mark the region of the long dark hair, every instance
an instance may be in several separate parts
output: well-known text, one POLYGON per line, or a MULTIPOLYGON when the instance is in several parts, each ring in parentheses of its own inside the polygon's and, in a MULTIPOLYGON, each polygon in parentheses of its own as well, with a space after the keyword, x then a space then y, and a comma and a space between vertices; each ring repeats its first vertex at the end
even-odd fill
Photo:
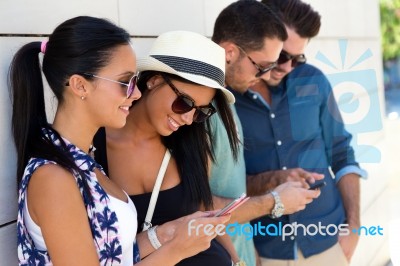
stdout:
MULTIPOLYGON (((9 84, 13 102, 12 129, 18 157, 17 168, 17 180, 20 184, 27 162, 30 158, 34 157, 52 160, 69 170, 75 170, 80 172, 73 159, 65 150, 54 145, 50 138, 43 134, 43 131, 53 132, 64 148, 66 145, 60 136, 48 123, 45 110, 44 91, 38 54, 41 52, 41 42, 32 42, 23 46, 14 56, 9 71, 9 84)), ((125 30, 106 20, 87 16, 79 16, 66 21, 59 25, 50 36, 43 59, 42 69, 50 87, 60 104, 64 102, 63 93, 70 75, 80 73, 96 73, 110 61, 112 53, 116 47, 120 45, 129 44, 130 36, 125 30)))
MULTIPOLYGON (((171 152, 175 159, 182 182, 184 193, 184 207, 188 210, 197 210, 201 203, 207 209, 211 209, 213 202, 208 177, 208 158, 214 159, 212 147, 213 137, 210 131, 211 126, 208 119, 203 123, 194 123, 189 126, 180 127, 179 130, 168 136, 162 137, 163 143, 171 152)), ((221 90, 216 90, 214 101, 215 106, 220 116, 227 131, 231 149, 235 158, 237 158, 239 141, 237 136, 235 122, 230 108, 224 95, 221 90)), ((147 81, 152 77, 161 73, 159 72, 151 71, 141 72, 138 87, 144 96, 147 89, 147 81)), ((178 76, 162 73, 172 80, 176 80, 190 84, 196 84, 178 76)))

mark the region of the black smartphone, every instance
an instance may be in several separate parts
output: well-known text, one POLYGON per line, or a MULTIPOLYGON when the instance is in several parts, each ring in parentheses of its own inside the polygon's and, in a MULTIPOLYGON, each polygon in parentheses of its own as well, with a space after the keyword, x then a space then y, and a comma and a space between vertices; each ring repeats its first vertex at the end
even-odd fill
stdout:
POLYGON ((309 190, 315 190, 320 188, 326 185, 326 182, 324 181, 321 182, 312 184, 308 184, 310 185, 309 190))
POLYGON ((235 199, 214 215, 214 217, 218 217, 232 212, 237 208, 240 206, 249 199, 249 196, 248 198, 244 192, 240 197, 235 199))

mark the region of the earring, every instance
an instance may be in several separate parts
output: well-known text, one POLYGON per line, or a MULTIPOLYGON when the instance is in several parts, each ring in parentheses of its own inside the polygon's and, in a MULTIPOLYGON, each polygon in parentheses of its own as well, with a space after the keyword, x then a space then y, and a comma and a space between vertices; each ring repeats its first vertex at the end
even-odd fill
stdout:
POLYGON ((85 96, 82 96, 80 97, 82 101, 83 100, 85 99, 85 96))
POLYGON ((150 89, 153 87, 149 84, 147 84, 147 88, 150 89))
POLYGON ((229 63, 232 61, 228 60, 226 62, 227 64, 231 64, 229 63))

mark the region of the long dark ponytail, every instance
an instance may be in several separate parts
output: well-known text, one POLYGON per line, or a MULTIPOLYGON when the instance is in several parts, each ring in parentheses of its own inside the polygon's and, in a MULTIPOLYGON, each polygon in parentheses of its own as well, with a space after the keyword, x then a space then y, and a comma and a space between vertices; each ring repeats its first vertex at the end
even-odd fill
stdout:
MULTIPOLYGON (((23 46, 14 57, 9 70, 9 83, 13 101, 12 130, 18 158, 17 167, 17 180, 19 185, 26 165, 30 157, 35 157, 52 160, 69 170, 75 170, 79 172, 79 168, 75 164, 73 159, 65 150, 56 146, 45 133, 52 131, 65 149, 66 145, 59 134, 48 124, 45 108, 44 91, 38 54, 41 50, 41 42, 32 42, 23 46)), ((115 48, 120 45, 129 44, 130 36, 125 30, 106 20, 87 16, 80 16, 66 21, 59 25, 50 36, 43 59, 43 72, 59 104, 63 103, 63 93, 70 75, 79 73, 95 73, 108 63, 115 48)))

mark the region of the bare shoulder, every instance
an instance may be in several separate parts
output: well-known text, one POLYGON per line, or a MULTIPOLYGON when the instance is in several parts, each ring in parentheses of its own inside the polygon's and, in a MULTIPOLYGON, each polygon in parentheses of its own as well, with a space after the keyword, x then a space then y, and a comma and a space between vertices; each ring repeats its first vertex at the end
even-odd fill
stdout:
POLYGON ((48 164, 39 167, 32 175, 31 179, 29 183, 29 193, 41 192, 39 193, 44 196, 49 194, 66 191, 67 193, 70 189, 79 191, 76 183, 74 177, 71 172, 59 165, 53 164, 48 164))
POLYGON ((98 257, 91 232, 86 209, 80 192, 78 186, 72 173, 66 169, 58 165, 44 165, 35 170, 31 178, 28 188, 28 207, 31 217, 40 228, 48 250, 51 256, 54 265, 98 265, 98 257))
POLYGON ((48 216, 45 213, 52 213, 56 210, 63 208, 65 210, 69 208, 84 207, 82 198, 77 184, 74 177, 71 172, 61 166, 53 164, 48 164, 40 167, 33 173, 28 186, 28 204, 30 213, 35 222, 41 222, 36 218, 48 216))

